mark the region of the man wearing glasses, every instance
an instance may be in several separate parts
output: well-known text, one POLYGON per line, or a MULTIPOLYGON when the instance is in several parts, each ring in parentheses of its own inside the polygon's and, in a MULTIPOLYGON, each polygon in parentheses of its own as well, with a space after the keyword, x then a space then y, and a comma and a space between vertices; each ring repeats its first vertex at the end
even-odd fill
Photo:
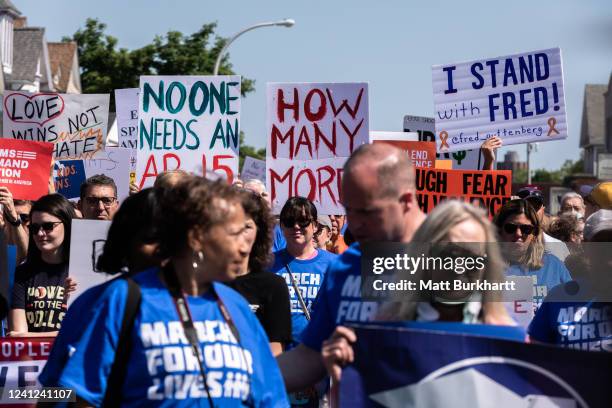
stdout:
POLYGON ((117 188, 114 180, 104 175, 100 174, 89 178, 80 186, 80 198, 78 207, 82 214, 84 219, 105 220, 111 220, 118 209, 117 192, 117 188))

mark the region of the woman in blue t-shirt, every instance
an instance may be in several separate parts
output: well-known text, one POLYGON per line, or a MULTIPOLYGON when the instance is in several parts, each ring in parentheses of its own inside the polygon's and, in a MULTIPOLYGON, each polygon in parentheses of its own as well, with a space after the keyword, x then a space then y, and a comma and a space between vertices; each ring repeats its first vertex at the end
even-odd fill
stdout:
POLYGON ((539 306, 549 290, 558 285, 571 280, 570 274, 562 261, 552 254, 545 251, 543 239, 543 231, 535 210, 527 200, 518 199, 509 201, 501 208, 494 221, 498 228, 502 252, 509 266, 506 272, 506 276, 530 276, 534 278, 534 306, 539 306))
POLYGON ((93 288, 79 297, 68 312, 47 364, 38 381, 46 386, 59 386, 74 389, 77 397, 94 406, 201 406, 205 407, 238 406, 288 406, 281 375, 270 351, 266 334, 243 298, 230 288, 217 283, 230 281, 246 269, 253 240, 246 232, 246 217, 240 202, 240 193, 221 182, 211 183, 200 177, 186 175, 171 189, 158 190, 156 222, 159 233, 159 255, 164 260, 162 268, 154 267, 131 277, 140 289, 140 304, 130 329, 124 333, 121 329, 126 305, 131 304, 131 281, 121 278, 93 288), (127 341, 129 352, 122 366, 125 379, 117 385, 115 380, 116 354, 127 341))

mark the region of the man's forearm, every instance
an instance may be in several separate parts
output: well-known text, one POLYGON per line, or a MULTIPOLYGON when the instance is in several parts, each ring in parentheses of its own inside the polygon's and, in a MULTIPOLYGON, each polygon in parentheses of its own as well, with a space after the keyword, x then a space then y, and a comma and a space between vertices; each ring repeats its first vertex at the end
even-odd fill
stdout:
POLYGON ((301 344, 299 346, 278 356, 277 360, 288 392, 295 392, 303 390, 323 379, 325 375, 325 368, 322 361, 320 353, 301 344))

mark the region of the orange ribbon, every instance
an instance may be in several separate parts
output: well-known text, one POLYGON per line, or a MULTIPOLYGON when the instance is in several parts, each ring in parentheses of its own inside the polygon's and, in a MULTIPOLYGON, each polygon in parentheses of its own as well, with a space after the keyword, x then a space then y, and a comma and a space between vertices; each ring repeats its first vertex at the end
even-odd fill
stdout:
POLYGON ((444 149, 446 146, 446 149, 449 149, 450 147, 447 142, 447 140, 449 136, 447 132, 446 131, 442 131, 441 133, 440 131, 439 137, 441 141, 440 150, 444 149))
POLYGON ((555 117, 550 117, 547 122, 549 127, 549 129, 547 135, 547 136, 551 136, 551 135, 554 131, 556 135, 560 134, 558 130, 555 128, 556 122, 556 121, 555 117))

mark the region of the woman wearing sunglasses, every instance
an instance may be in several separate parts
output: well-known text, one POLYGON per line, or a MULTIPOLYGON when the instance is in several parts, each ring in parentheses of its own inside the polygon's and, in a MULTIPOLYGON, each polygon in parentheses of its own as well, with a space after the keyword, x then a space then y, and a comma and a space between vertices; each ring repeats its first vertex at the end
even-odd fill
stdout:
POLYGON ((15 274, 15 282, 13 287, 11 309, 9 315, 9 336, 34 337, 46 337, 55 336, 60 328, 67 307, 68 277, 68 266, 71 226, 72 219, 76 216, 70 202, 58 194, 44 196, 34 203, 30 211, 29 238, 28 254, 25 262, 17 267, 15 274))
POLYGON ((502 245, 502 252, 509 265, 505 275, 512 276, 529 276, 534 277, 534 308, 539 306, 549 290, 558 285, 571 280, 570 274, 562 261, 552 254, 545 250, 542 227, 536 212, 528 200, 519 199, 509 201, 501 208, 495 219, 502 245))

